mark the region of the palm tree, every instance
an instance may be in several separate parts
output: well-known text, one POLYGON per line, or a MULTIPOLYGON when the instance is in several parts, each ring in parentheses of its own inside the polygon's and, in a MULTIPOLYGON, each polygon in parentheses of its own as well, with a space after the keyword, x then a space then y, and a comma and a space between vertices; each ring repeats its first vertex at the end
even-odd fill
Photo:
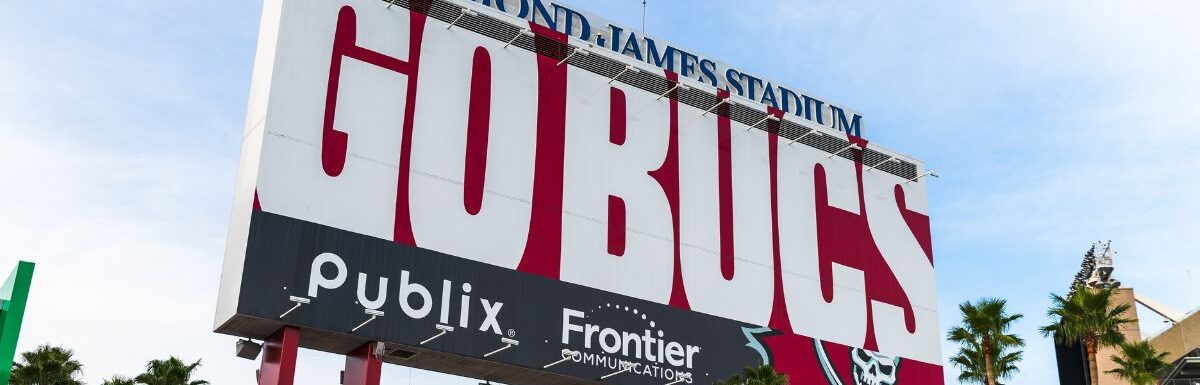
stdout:
MULTIPOLYGON (((971 347, 961 347, 959 353, 949 360, 961 369, 958 379, 960 383, 975 383, 986 384, 988 380, 986 370, 981 370, 987 367, 983 358, 983 353, 971 347)), ((992 365, 993 373, 997 373, 997 378, 1007 378, 1018 371, 1016 365, 1022 358, 1022 351, 1016 351, 1001 354, 994 359, 992 365)), ((996 385, 1004 385, 997 380, 996 385)))
POLYGON ((784 375, 777 372, 773 367, 764 364, 753 367, 746 367, 742 374, 736 375, 726 380, 714 383, 714 385, 788 385, 788 378, 784 375))
POLYGON ((210 382, 202 380, 190 380, 195 371, 201 364, 199 360, 191 364, 186 364, 177 357, 172 356, 166 360, 152 360, 148 362, 146 372, 136 377, 135 381, 140 384, 151 385, 206 385, 210 382))
POLYGON ((990 385, 999 385, 998 379, 1007 378, 1019 371, 1015 364, 1023 358, 1020 350, 1024 345, 1024 341, 1014 334, 1008 333, 1015 321, 1024 317, 1020 314, 1006 314, 1006 301, 1002 299, 984 298, 973 303, 965 302, 959 305, 962 316, 962 323, 948 331, 948 340, 957 343, 961 346, 958 354, 950 360, 963 371, 959 377, 960 382, 974 382, 990 385))
POLYGON ((1153 385, 1157 380, 1157 374, 1169 366, 1164 360, 1168 353, 1159 352, 1146 341, 1139 341, 1131 343, 1120 344, 1121 356, 1113 355, 1112 360, 1120 367, 1106 371, 1128 381, 1133 385, 1153 385))
POLYGON ((105 381, 100 385, 136 385, 133 379, 130 379, 126 377, 120 376, 115 376, 110 379, 105 381))
POLYGON ((82 371, 82 365, 77 361, 73 359, 73 350, 43 345, 32 351, 22 353, 20 359, 24 362, 14 363, 9 383, 13 385, 80 385, 84 384, 76 378, 82 371))
POLYGON ((1090 384, 1097 384, 1099 376, 1096 353, 1099 346, 1115 346, 1125 342, 1125 336, 1120 330, 1121 326, 1133 321, 1122 316, 1131 306, 1127 304, 1113 306, 1111 303, 1112 289, 1077 288, 1074 294, 1066 298, 1052 294, 1053 307, 1047 311, 1047 315, 1057 321, 1041 328, 1042 335, 1052 336, 1057 343, 1062 344, 1082 343, 1087 353, 1089 364, 1090 384))

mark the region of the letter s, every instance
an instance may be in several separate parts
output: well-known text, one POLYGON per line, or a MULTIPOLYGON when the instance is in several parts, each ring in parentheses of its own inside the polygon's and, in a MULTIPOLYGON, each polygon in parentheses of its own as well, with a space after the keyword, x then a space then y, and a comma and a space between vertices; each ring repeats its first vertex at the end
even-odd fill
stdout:
POLYGON ((858 182, 854 162, 838 157, 829 158, 825 152, 806 146, 792 146, 780 145, 778 162, 778 196, 787 200, 778 207, 778 224, 781 268, 786 305, 793 330, 797 333, 828 341, 850 346, 863 346, 867 328, 867 303, 865 273, 861 270, 835 262, 831 262, 829 279, 833 282, 823 284, 821 273, 821 238, 818 224, 827 229, 835 223, 822 223, 822 212, 838 211, 853 215, 862 215, 858 199, 858 182))
POLYGON ((731 68, 726 71, 726 75, 727 87, 730 91, 734 91, 738 95, 744 95, 744 90, 741 84, 741 79, 742 75, 736 70, 731 68))
POLYGON ((717 75, 715 74, 716 70, 716 63, 708 59, 702 59, 700 63, 700 69, 702 76, 698 80, 709 83, 712 87, 718 87, 718 82, 717 75))
POLYGON ((911 330, 906 322, 903 308, 877 301, 872 301, 875 334, 880 351, 926 362, 940 362, 939 332, 934 271, 930 260, 905 220, 901 209, 923 213, 928 212, 923 183, 904 183, 905 179, 883 172, 863 172, 863 186, 867 218, 873 239, 912 306, 915 324, 911 330))

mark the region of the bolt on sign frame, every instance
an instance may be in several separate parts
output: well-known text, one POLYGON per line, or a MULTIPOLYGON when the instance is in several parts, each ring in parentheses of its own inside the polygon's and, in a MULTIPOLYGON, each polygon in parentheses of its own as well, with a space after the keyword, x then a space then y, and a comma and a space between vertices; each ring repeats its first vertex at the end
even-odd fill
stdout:
POLYGON ((0 287, 0 330, 0 384, 7 384, 11 375, 12 364, 16 353, 16 346, 29 293, 35 264, 31 262, 21 261, 0 287))

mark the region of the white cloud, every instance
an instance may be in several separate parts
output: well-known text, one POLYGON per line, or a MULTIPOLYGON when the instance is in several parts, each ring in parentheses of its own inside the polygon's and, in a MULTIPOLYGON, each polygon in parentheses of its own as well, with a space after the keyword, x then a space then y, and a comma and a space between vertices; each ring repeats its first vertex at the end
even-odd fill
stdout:
POLYGON ((217 200, 205 196, 228 193, 228 187, 213 187, 211 180, 229 176, 198 160, 169 157, 149 157, 101 151, 65 140, 25 136, 13 130, 4 130, 3 138, 14 147, 0 156, 4 164, 15 165, 0 171, 0 179, 11 181, 0 206, 5 218, 0 227, 10 258, 27 258, 38 262, 20 345, 24 350, 45 342, 73 347, 86 366, 89 380, 116 373, 136 374, 145 360, 173 353, 188 359, 213 356, 226 341, 197 334, 208 327, 216 288, 217 263, 223 247, 220 219, 228 209, 212 207, 217 200))

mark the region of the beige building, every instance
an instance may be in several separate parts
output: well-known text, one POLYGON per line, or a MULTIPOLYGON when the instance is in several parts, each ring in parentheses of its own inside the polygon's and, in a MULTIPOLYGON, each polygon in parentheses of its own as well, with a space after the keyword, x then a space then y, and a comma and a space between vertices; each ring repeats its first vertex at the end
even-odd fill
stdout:
POLYGON ((1195 312, 1174 323, 1172 327, 1150 338, 1149 342, 1158 350, 1167 353, 1166 361, 1172 363, 1171 371, 1163 377, 1163 385, 1200 385, 1200 312, 1195 312))
MULTIPOLYGON (((1127 341, 1143 341, 1138 314, 1138 303, 1143 310, 1150 310, 1174 323, 1170 328, 1146 339, 1156 350, 1167 353, 1165 360, 1172 365, 1169 371, 1161 374, 1161 385, 1200 385, 1200 312, 1185 316, 1163 309, 1158 305, 1141 296, 1136 295, 1133 288, 1116 288, 1114 292, 1113 305, 1131 305, 1130 309, 1123 316, 1134 321, 1121 327, 1127 341)), ((1060 380, 1061 385, 1086 385, 1086 362, 1078 362, 1086 359, 1081 354, 1082 350, 1072 350, 1060 346, 1059 358, 1060 380)), ((1118 367, 1112 357, 1121 353, 1119 347, 1101 347, 1097 353, 1097 363, 1099 374, 1099 385, 1129 385, 1127 381, 1107 372, 1118 367)))
MULTIPOLYGON (((1142 339, 1135 301, 1134 289, 1130 288, 1119 288, 1114 290, 1112 301, 1113 306, 1129 305, 1130 309, 1122 316, 1135 321, 1120 327, 1127 341, 1138 341, 1142 339)), ((1099 372, 1099 385, 1128 385, 1129 383, 1113 374, 1106 373, 1118 367, 1111 357, 1120 354, 1120 347, 1100 347, 1097 353, 1097 364, 1099 372)))
MULTIPOLYGON (((1145 338, 1156 350, 1167 353, 1165 359, 1170 365, 1170 369, 1160 375, 1160 385, 1200 385, 1200 311, 1184 316, 1142 295, 1136 294, 1133 288, 1121 287, 1121 283, 1112 277, 1114 267, 1113 262, 1115 253, 1110 242, 1096 242, 1085 256, 1080 271, 1076 276, 1072 287, 1109 288, 1114 289, 1113 306, 1126 305, 1131 307, 1123 316, 1134 321, 1121 327, 1127 341, 1143 341, 1138 314, 1139 308, 1151 311, 1173 323, 1170 328, 1155 335, 1145 338)), ((1058 362, 1060 385, 1085 385, 1088 381, 1086 355, 1078 344, 1068 345, 1055 345, 1058 362)), ((1106 372, 1118 368, 1112 357, 1120 354, 1120 347, 1100 347, 1096 357, 1100 383, 1094 385, 1129 385, 1127 381, 1106 372)))

